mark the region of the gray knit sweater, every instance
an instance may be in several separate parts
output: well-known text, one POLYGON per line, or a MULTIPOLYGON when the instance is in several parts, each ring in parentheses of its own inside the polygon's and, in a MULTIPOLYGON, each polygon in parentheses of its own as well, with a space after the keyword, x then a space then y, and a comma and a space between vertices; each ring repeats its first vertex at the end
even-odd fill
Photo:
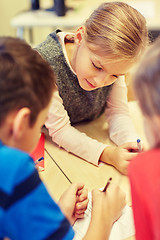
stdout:
POLYGON ((56 30, 48 36, 46 40, 36 47, 36 49, 50 64, 53 68, 56 76, 56 81, 58 88, 60 97, 62 98, 64 107, 68 113, 71 123, 77 123, 86 120, 92 120, 100 116, 103 112, 106 106, 106 101, 109 95, 109 91, 111 90, 112 86, 108 86, 91 91, 86 91, 81 88, 78 81, 77 76, 73 73, 68 64, 63 53, 62 47, 56 34, 61 30, 56 30))

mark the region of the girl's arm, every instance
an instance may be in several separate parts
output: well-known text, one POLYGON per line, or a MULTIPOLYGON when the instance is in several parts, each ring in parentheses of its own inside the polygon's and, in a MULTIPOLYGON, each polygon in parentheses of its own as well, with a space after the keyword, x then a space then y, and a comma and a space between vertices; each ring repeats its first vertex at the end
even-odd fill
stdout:
POLYGON ((134 142, 137 140, 138 136, 135 129, 133 125, 132 118, 131 120, 128 106, 127 91, 127 87, 125 81, 124 76, 121 76, 115 83, 112 89, 109 100, 107 102, 107 107, 105 113, 107 121, 109 125, 109 132, 111 140, 118 145, 121 145, 128 142, 134 142))
POLYGON ((101 143, 96 140, 89 137, 86 134, 79 131, 75 128, 71 126, 70 122, 69 117, 66 110, 64 108, 62 100, 59 95, 57 90, 53 95, 53 99, 49 111, 47 120, 45 124, 49 131, 49 135, 51 136, 53 141, 59 145, 61 147, 62 147, 69 152, 71 152, 87 161, 92 163, 96 165, 98 165, 98 163, 100 156, 107 145, 101 143))

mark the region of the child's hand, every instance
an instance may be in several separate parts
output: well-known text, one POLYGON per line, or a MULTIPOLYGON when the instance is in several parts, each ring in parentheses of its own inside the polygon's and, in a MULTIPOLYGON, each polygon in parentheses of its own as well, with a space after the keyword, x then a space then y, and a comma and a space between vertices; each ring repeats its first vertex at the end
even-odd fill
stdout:
POLYGON ((131 149, 134 150, 138 149, 137 148, 137 144, 136 142, 134 143, 126 143, 118 147, 116 146, 110 146, 105 148, 101 156, 100 160, 106 163, 113 165, 116 169, 122 173, 122 174, 127 175, 128 171, 128 167, 129 163, 130 160, 137 155, 137 152, 133 151, 131 153, 131 149))
POLYGON ((79 218, 83 218, 88 205, 88 193, 87 189, 83 188, 77 191, 77 199, 74 212, 74 216, 78 219, 79 218))
POLYGON ((121 216, 123 208, 125 207, 126 203, 126 198, 125 193, 121 190, 119 186, 113 183, 110 183, 109 187, 107 189, 105 198, 106 196, 107 200, 107 211, 108 215, 113 221, 114 222, 121 216))
MULTIPOLYGON (((130 143, 126 143, 122 145, 119 146, 121 147, 127 150, 129 151, 127 152, 133 152, 131 153, 135 152, 133 153, 139 153, 139 149, 137 145, 137 142, 128 142, 130 143)), ((145 146, 142 142, 141 140, 140 145, 141 143, 140 152, 146 151, 144 150, 147 150, 147 146, 145 146)))
POLYGON ((113 223, 121 216, 122 210, 126 204, 126 200, 124 192, 119 188, 119 186, 113 183, 110 183, 109 187, 108 187, 106 192, 102 192, 98 190, 93 190, 92 193, 93 210, 93 212, 95 208, 96 209, 100 208, 96 205, 101 205, 102 211, 104 215, 104 218, 106 218, 106 222, 110 221, 113 223))
POLYGON ((113 224, 117 219, 121 216, 123 208, 125 207, 126 203, 125 195, 118 186, 112 183, 108 187, 106 192, 103 192, 99 190, 93 190, 92 193, 92 215, 90 224, 86 235, 84 238, 85 240, 90 239, 109 239, 110 232, 113 224))
POLYGON ((74 183, 63 193, 58 203, 61 209, 64 214, 68 219, 70 221, 71 225, 75 222, 77 218, 82 218, 84 215, 85 210, 87 209, 88 201, 88 191, 84 188, 84 184, 80 183, 74 183))

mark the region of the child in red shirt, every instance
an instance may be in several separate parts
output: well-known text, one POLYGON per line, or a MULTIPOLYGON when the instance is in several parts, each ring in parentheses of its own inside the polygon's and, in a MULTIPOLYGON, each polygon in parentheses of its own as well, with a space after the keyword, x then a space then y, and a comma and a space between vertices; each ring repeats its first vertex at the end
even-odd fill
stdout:
POLYGON ((136 240, 156 240, 160 239, 160 170, 160 133, 159 135, 160 127, 160 39, 159 37, 151 47, 148 50, 145 54, 140 64, 134 77, 134 88, 143 114, 145 118, 145 130, 148 141, 150 146, 150 150, 146 152, 140 154, 130 163, 129 168, 129 176, 131 184, 131 189, 133 205, 134 216, 136 232, 136 240))

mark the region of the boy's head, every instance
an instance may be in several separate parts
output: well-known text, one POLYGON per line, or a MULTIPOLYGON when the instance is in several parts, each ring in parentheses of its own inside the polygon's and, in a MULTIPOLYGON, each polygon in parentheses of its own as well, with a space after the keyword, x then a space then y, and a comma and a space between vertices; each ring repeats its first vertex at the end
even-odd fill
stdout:
POLYGON ((151 146, 153 146, 160 142, 159 132, 160 128, 160 38, 158 38, 147 50, 144 55, 136 70, 135 77, 134 75, 133 82, 135 93, 139 101, 139 104, 143 113, 148 124, 145 124, 145 130, 149 141, 151 146))
POLYGON ((32 49, 25 41, 18 39, 10 37, 0 37, 0 125, 1 131, 0 138, 5 144, 6 140, 7 140, 7 144, 11 145, 7 139, 11 133, 13 133, 15 129, 14 126, 18 131, 22 128, 18 125, 21 121, 25 127, 27 118, 28 123, 28 127, 33 129, 40 114, 45 111, 49 104, 53 91, 55 87, 55 80, 53 71, 49 64, 40 56, 38 52, 32 49), (15 123, 14 120, 18 120, 15 123), (10 129, 9 131, 8 126, 10 129))

